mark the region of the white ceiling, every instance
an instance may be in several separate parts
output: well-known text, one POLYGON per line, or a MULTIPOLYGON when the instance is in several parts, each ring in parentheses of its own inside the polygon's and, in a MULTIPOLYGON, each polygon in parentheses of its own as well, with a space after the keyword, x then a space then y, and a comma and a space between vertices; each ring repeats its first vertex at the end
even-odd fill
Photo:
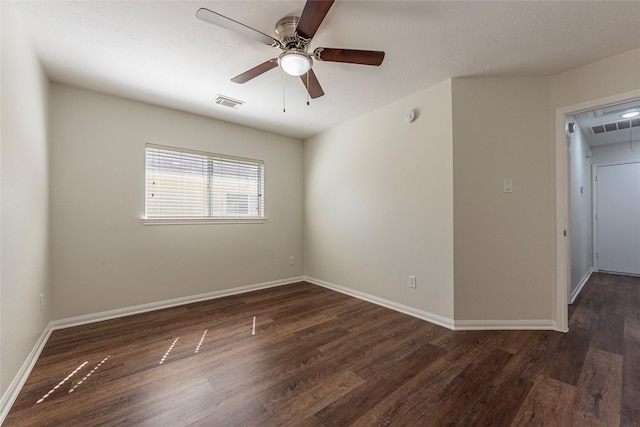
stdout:
POLYGON ((523 75, 549 75, 640 47, 640 1, 335 1, 310 46, 382 50, 387 54, 381 67, 323 62, 314 64, 314 70, 326 94, 306 105, 306 92, 299 78, 283 76, 279 67, 242 85, 230 82, 231 78, 279 54, 280 50, 259 43, 197 19, 195 15, 198 8, 205 7, 272 36, 275 22, 284 16, 301 14, 305 1, 256 1, 34 1, 16 2, 25 26, 46 71, 52 80, 301 138, 305 138, 451 77, 523 75), (236 110, 217 105, 213 101, 218 93, 247 102, 236 110), (283 80, 286 87, 286 110, 283 114, 283 80))

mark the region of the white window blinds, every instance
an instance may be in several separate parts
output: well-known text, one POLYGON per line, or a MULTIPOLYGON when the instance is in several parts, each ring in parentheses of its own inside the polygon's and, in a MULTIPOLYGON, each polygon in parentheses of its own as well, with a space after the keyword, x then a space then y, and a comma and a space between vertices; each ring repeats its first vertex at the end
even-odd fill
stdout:
POLYGON ((186 219, 244 219, 264 218, 264 166, 262 161, 232 157, 183 149, 146 144, 146 218, 186 219))

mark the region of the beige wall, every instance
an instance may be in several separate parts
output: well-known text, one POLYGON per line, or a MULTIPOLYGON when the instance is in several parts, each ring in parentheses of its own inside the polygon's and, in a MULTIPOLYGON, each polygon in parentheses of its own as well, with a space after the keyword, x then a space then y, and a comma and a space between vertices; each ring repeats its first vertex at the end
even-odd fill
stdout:
POLYGON ((546 78, 464 78, 453 80, 454 200, 455 320, 548 320, 551 316, 551 268, 554 261, 550 252, 553 234, 551 182, 554 169, 549 154, 548 82, 546 78), (513 193, 503 193, 503 179, 513 179, 513 193))
POLYGON ((12 5, 2 2, 0 6, 2 18, 1 120, 0 167, 0 248, 0 395, 5 392, 30 353, 48 321, 48 302, 51 297, 49 282, 49 233, 48 154, 47 150, 48 81, 27 39, 19 16, 12 5), (40 294, 44 295, 45 301, 44 308, 40 308, 40 294))
POLYGON ((564 161, 556 155, 554 114, 557 109, 640 90, 640 49, 546 78, 470 78, 445 81, 309 139, 304 150, 301 141, 227 123, 56 84, 52 86, 50 142, 48 146, 48 82, 22 30, 19 17, 9 4, 2 3, 2 138, 0 146, 0 390, 4 393, 51 316, 56 319, 292 277, 303 274, 451 319, 462 320, 528 320, 557 318, 556 257, 556 163, 564 161), (139 222, 144 210, 144 142, 179 146, 265 160, 267 224, 234 225, 144 226, 139 222), (401 119, 404 111, 417 108, 419 118, 409 126, 401 119), (513 179, 514 194, 502 193, 502 179, 513 179), (418 288, 407 288, 407 275, 417 275, 418 288), (40 293, 45 295, 45 309, 39 307, 40 293), (48 302, 53 299, 53 317, 48 314, 48 302), (290 255, 297 257, 295 266, 287 264, 290 255))
POLYGON ((294 277, 303 275, 303 145, 299 140, 120 98, 55 84, 52 88, 51 200, 52 264, 54 294, 54 319, 63 318, 294 277), (146 142, 264 160, 265 166, 265 202, 266 224, 220 224, 144 226, 140 220, 144 213, 144 148, 146 142), (289 256, 296 256, 297 264, 289 266, 289 256))
POLYGON ((451 100, 451 81, 446 81, 309 139, 305 143, 305 251, 306 273, 310 277, 382 298, 451 319, 453 315, 453 235, 451 100), (406 124, 403 119, 404 112, 416 108, 418 115, 414 123, 406 124), (407 283, 409 274, 417 276, 417 289, 409 289, 407 283))
MULTIPOLYGON (((453 80, 455 261, 455 320, 514 319, 548 319, 556 321, 559 328, 564 329, 560 313, 566 314, 566 305, 558 304, 559 294, 566 295, 569 284, 557 286, 559 264, 556 249, 556 239, 563 228, 568 227, 568 180, 557 174, 557 170, 568 172, 568 152, 556 146, 556 133, 564 140, 564 116, 558 125, 555 119, 556 110, 578 105, 586 105, 595 100, 619 102, 629 93, 640 91, 640 48, 547 78, 477 78, 453 80), (514 194, 502 194, 502 179, 511 177, 514 181, 514 194), (564 188, 565 206, 559 205, 556 199, 556 178, 564 188), (566 224, 555 221, 560 210, 559 218, 566 217, 566 224), (478 181, 473 181, 469 175, 475 175, 478 181)), ((568 249, 564 266, 570 266, 568 249)))
POLYGON ((640 90, 640 48, 621 54, 562 73, 550 77, 551 111, 552 115, 558 108, 567 107, 632 91, 640 90))
MULTIPOLYGON (((568 162, 568 157, 556 159, 555 110, 640 89, 640 50, 635 50, 554 76, 523 78, 464 78, 454 79, 351 121, 308 140, 305 149, 305 229, 307 274, 311 277, 450 318, 461 324, 477 321, 531 322, 563 329, 562 312, 566 317, 566 306, 558 303, 558 292, 566 293, 569 289, 557 285, 556 237, 565 224, 557 224, 556 179, 556 162, 568 162), (430 214, 433 207, 428 195, 422 202, 408 198, 414 187, 402 183, 425 156, 407 141, 430 140, 437 134, 450 135, 447 126, 451 126, 452 158, 443 150, 429 152, 429 156, 439 167, 425 169, 415 182, 417 186, 435 180, 442 183, 438 190, 453 193, 454 275, 441 263, 439 289, 430 278, 433 255, 437 264, 447 252, 437 253, 433 248, 447 241, 445 229, 440 240, 427 238, 428 225, 420 224, 411 213, 418 202, 430 214), (414 99, 433 106, 438 114, 420 116, 427 127, 410 127, 410 137, 406 138, 400 119, 402 112, 417 103, 414 99), (406 277, 414 268, 408 260, 416 260, 419 287, 416 291, 406 290, 406 277), (504 178, 513 179, 514 193, 503 194, 504 178), (398 169, 389 160, 399 156, 408 163, 406 169, 398 169), (388 182, 375 172, 389 168, 395 178, 388 182), (453 167, 453 190, 449 188, 446 168, 453 167), (428 278, 427 291, 421 290, 420 283, 424 273, 428 278), (398 206, 404 202, 409 208, 395 210, 388 206, 398 206), (451 85, 451 94, 442 93, 443 85, 451 85)), ((429 186, 419 195, 439 194, 429 186)), ((441 203, 437 212, 443 213, 449 208, 441 203)))

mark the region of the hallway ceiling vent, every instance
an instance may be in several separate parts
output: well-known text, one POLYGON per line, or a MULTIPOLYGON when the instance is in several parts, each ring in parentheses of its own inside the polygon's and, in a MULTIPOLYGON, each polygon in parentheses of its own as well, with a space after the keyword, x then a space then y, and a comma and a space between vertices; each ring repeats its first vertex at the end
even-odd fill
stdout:
POLYGON ((593 135, 599 134, 621 130, 628 129, 631 127, 640 127, 640 118, 633 120, 626 120, 599 125, 593 126, 590 128, 593 135))

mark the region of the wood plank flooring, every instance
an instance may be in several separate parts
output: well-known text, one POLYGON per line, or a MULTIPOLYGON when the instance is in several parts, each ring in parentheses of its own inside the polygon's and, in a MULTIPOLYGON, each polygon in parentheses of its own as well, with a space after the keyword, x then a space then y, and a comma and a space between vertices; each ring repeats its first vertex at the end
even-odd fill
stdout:
POLYGON ((305 282, 142 314, 54 332, 3 425, 8 426, 375 426, 458 426, 640 426, 640 278, 594 273, 570 311, 570 332, 566 334, 549 331, 460 331, 456 332, 305 282))

